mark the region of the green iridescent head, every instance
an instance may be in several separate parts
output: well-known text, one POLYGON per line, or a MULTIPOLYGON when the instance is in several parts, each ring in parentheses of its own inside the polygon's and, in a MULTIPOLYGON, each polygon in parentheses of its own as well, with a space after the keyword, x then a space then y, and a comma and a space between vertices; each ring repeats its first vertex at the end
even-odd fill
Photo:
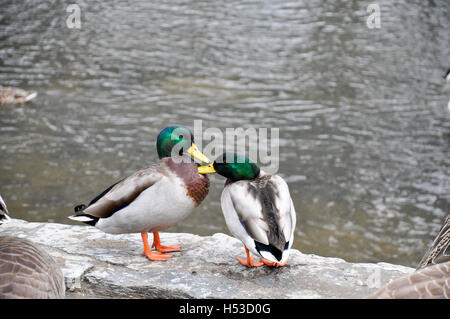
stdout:
POLYGON ((234 153, 225 153, 220 156, 211 164, 206 166, 202 166, 198 168, 198 172, 202 174, 213 173, 217 173, 233 181, 244 180, 251 180, 256 178, 259 176, 260 170, 259 166, 254 162, 248 158, 244 156, 240 156, 234 153))
POLYGON ((209 159, 205 155, 199 151, 197 147, 194 143, 194 136, 192 132, 189 128, 182 126, 169 126, 162 130, 159 134, 157 138, 157 145, 156 145, 159 158, 161 159, 166 157, 170 157, 176 155, 180 155, 188 154, 197 159, 201 161, 206 163, 210 163, 209 159))

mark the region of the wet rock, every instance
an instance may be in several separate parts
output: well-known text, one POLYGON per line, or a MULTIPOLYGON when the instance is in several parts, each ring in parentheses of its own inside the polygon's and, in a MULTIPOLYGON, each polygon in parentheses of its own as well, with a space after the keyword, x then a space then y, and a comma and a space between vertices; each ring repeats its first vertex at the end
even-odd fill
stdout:
POLYGON ((338 258, 321 257, 313 254, 303 254, 297 250, 292 250, 288 265, 278 268, 260 267, 251 269, 241 265, 236 261, 236 257, 245 255, 243 246, 237 239, 221 233, 205 237, 184 233, 161 232, 161 241, 166 244, 182 243, 182 252, 171 253, 174 257, 164 262, 153 262, 148 260, 141 254, 143 247, 139 234, 110 235, 88 226, 75 226, 52 223, 30 223, 22 220, 14 219, 1 227, 1 233, 26 238, 40 245, 48 251, 61 266, 66 280, 67 298, 361 298, 374 292, 394 278, 413 272, 413 268, 385 263, 350 263, 338 258))

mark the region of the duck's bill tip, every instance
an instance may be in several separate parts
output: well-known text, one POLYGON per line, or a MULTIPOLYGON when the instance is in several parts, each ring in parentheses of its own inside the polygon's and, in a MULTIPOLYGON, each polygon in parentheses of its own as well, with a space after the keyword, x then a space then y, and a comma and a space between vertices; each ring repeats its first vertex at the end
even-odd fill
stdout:
POLYGON ((190 148, 189 148, 187 152, 194 158, 204 163, 211 163, 211 162, 198 148, 193 142, 190 148))
POLYGON ((203 166, 198 167, 198 173, 201 174, 205 174, 216 173, 216 170, 214 169, 214 165, 212 162, 211 164, 203 166))

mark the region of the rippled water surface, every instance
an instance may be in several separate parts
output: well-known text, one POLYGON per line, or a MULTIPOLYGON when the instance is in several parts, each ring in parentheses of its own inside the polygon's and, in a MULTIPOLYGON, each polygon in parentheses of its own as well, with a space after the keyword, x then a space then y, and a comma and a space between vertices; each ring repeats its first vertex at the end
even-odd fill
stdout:
MULTIPOLYGON (((298 218, 294 247, 306 253, 340 257, 349 261, 370 262, 385 261, 415 266, 431 242, 450 208, 450 114, 447 108, 450 92, 442 77, 450 62, 450 1, 377 1, 381 9, 381 28, 368 29, 365 1, 140 1, 76 1, 81 7, 81 29, 70 29, 65 25, 68 15, 64 1, 2 1, 0 12, 0 84, 36 90, 39 95, 32 105, 0 107, 0 192, 8 203, 12 216, 32 221, 53 221, 67 223, 74 205, 85 202, 114 182, 157 160, 154 138, 164 126, 176 123, 193 127, 193 120, 203 120, 203 127, 280 128, 280 173, 289 184, 298 218)), ((228 231, 222 217, 219 200, 224 178, 213 175, 211 192, 201 206, 182 223, 169 230, 206 235, 228 231)))

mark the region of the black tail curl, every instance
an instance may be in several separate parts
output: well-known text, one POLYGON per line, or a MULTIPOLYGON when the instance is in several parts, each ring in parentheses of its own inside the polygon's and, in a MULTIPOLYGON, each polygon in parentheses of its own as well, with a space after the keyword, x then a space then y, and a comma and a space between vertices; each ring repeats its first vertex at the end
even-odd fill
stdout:
POLYGON ((87 206, 83 204, 81 204, 74 207, 74 212, 77 213, 84 210, 87 206))

